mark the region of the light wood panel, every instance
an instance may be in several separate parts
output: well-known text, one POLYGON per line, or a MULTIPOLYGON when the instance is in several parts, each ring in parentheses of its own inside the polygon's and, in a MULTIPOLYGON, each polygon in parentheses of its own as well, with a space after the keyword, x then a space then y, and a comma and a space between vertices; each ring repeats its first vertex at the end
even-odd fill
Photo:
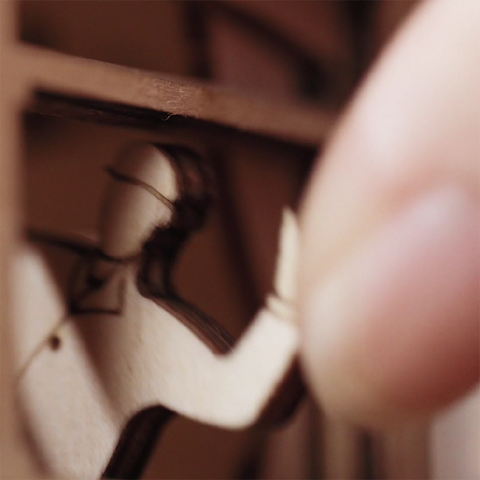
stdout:
POLYGON ((18 173, 18 165, 15 161, 18 155, 19 147, 19 119, 15 112, 15 103, 1 94, 0 99, 2 107, 0 117, 2 128, 0 140, 0 299, 0 438, 0 478, 33 478, 35 470, 31 457, 17 419, 17 414, 12 386, 13 382, 13 375, 12 310, 11 300, 12 296, 11 276, 12 260, 18 239, 19 227, 18 188, 16 188, 18 173))

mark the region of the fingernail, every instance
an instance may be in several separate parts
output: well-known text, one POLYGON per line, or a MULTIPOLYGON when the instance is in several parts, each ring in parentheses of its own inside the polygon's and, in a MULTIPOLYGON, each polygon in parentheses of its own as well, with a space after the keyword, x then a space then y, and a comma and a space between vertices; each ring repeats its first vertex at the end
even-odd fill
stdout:
POLYGON ((388 423, 401 415, 431 409, 447 401, 478 378, 479 238, 479 203, 457 187, 438 188, 417 198, 382 227, 362 246, 339 266, 329 278, 311 290, 303 312, 303 361, 307 377, 325 407, 334 413, 368 425, 388 423))

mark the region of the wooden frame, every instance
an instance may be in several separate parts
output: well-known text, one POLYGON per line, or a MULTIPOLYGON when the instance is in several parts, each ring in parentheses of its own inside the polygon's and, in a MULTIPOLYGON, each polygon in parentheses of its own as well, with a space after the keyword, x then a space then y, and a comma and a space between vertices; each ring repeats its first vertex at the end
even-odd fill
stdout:
MULTIPOLYGON (((233 92, 221 87, 184 78, 159 75, 133 69, 75 57, 37 47, 22 44, 16 39, 14 2, 4 0, 1 4, 1 71, 0 104, 1 110, 0 215, 0 260, 1 378, 1 420, 2 426, 1 461, 2 475, 9 477, 21 476, 33 478, 41 475, 19 426, 11 388, 12 376, 11 328, 13 320, 10 303, 11 293, 11 261, 21 234, 22 224, 19 197, 19 160, 22 156, 21 135, 21 114, 26 111, 117 125, 128 125, 155 131, 160 126, 174 129, 191 128, 199 129, 207 135, 215 135, 220 131, 225 137, 244 135, 273 142, 300 145, 312 149, 328 136, 337 114, 306 106, 273 103, 246 95, 233 92)), ((393 478, 409 460, 412 454, 404 447, 410 443, 413 436, 402 432, 379 441, 395 459, 385 469, 388 478, 393 478)), ((419 456, 416 472, 426 472, 424 429, 415 435, 420 446, 414 453, 419 456)))
MULTIPOLYGON (((206 134, 222 132, 226 137, 244 132, 254 137, 270 139, 279 142, 291 142, 312 147, 324 138, 332 123, 333 115, 307 107, 273 104, 245 95, 232 93, 223 88, 193 82, 189 79, 168 78, 132 69, 74 57, 40 48, 17 43, 12 31, 3 30, 2 49, 2 221, 3 242, 1 246, 2 267, 2 298, 11 299, 10 278, 12 252, 20 236, 19 209, 17 191, 11 187, 17 183, 20 149, 20 131, 21 113, 25 111, 105 123, 126 125, 152 130, 161 127, 202 129, 206 134)), ((15 426, 11 425, 3 436, 4 463, 8 465, 6 470, 18 474, 29 464, 23 460, 31 458, 28 447, 20 436, 16 442, 17 462, 11 450, 15 436, 15 426)), ((6 302, 2 302, 2 345, 8 345, 6 338, 11 335, 9 324, 12 318, 6 302)), ((13 26, 14 3, 2 1, 2 18, 5 26, 13 26)), ((5 400, 1 411, 9 418, 15 418, 12 392, 4 390, 5 400)), ((6 356, 2 370, 6 375, 2 385, 11 385, 11 353, 2 348, 2 355, 6 356)))

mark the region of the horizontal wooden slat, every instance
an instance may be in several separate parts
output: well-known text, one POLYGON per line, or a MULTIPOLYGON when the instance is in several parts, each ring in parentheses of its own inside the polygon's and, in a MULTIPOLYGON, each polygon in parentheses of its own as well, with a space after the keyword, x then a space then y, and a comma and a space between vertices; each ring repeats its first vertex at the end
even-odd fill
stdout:
POLYGON ((236 143, 255 140, 267 141, 272 149, 275 144, 280 149, 294 148, 298 155, 306 160, 311 159, 319 144, 310 144, 289 138, 240 129, 182 115, 175 115, 150 109, 135 107, 122 104, 43 92, 36 92, 29 100, 24 109, 30 113, 78 120, 93 123, 147 130, 153 132, 164 133, 169 132, 173 138, 187 138, 195 143, 199 142, 214 147, 228 147, 232 141, 236 143))
MULTIPOLYGON (((257 134, 308 145, 316 145, 322 141, 331 129, 335 113, 303 105, 275 103, 261 98, 240 93, 212 84, 197 82, 184 78, 174 78, 140 70, 67 55, 41 48, 25 45, 18 45, 11 49, 8 61, 20 84, 24 85, 25 93, 38 92, 57 95, 63 98, 71 98, 97 102, 96 106, 103 109, 105 115, 119 115, 119 107, 124 112, 130 108, 152 114, 163 114, 164 121, 170 116, 182 116, 257 134), (108 104, 116 105, 114 114, 108 104)), ((135 122, 135 114, 131 116, 135 122)))

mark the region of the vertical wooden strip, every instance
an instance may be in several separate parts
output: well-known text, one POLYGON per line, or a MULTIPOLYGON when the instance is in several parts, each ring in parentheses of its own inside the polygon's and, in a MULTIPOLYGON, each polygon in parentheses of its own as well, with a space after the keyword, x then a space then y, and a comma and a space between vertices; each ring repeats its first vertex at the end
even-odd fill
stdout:
POLYGON ((13 387, 14 385, 11 310, 11 272, 14 244, 17 234, 18 211, 17 204, 18 193, 16 171, 19 158, 19 117, 15 104, 8 95, 9 90, 7 85, 2 85, 0 92, 0 426, 0 458, 8 458, 9 462, 1 462, 0 471, 16 471, 14 466, 21 463, 15 461, 19 453, 18 434, 18 428, 13 387))
POLYGON ((0 49, 5 48, 6 44, 11 43, 13 40, 16 33, 16 18, 15 14, 17 6, 15 0, 0 0, 0 49))
POLYGON ((445 411, 441 412, 435 419, 432 426, 431 455, 432 478, 446 480, 454 478, 463 479, 480 479, 480 387, 477 387, 473 392, 457 402, 445 411))
MULTIPOLYGON (((314 406, 311 399, 306 399, 290 421, 277 431, 274 431, 268 435, 263 454, 263 462, 259 478, 271 480, 292 479, 318 478, 311 466, 311 454, 312 439, 310 433, 311 427, 314 420, 312 414, 314 406)), ((318 450, 314 453, 318 455, 318 450)))
POLYGON ((388 480, 399 479, 424 480, 430 478, 429 457, 429 452, 430 438, 428 426, 423 423, 414 423, 416 424, 403 425, 392 431, 386 433, 378 438, 378 471, 381 478, 388 480))
POLYGON ((0 1, 0 177, 0 426, 0 477, 5 478, 39 478, 40 471, 33 458, 25 437, 22 433, 13 391, 13 363, 12 330, 13 323, 12 312, 12 261, 19 236, 21 214, 19 205, 20 191, 19 179, 20 155, 20 113, 18 97, 19 89, 13 73, 9 69, 6 60, 9 50, 14 43, 16 30, 15 3, 11 1, 0 1))
MULTIPOLYGON (((12 477, 15 471, 18 461, 12 457, 14 450, 12 443, 15 428, 12 416, 13 404, 11 392, 12 376, 12 356, 9 327, 8 323, 10 319, 10 301, 11 293, 9 289, 10 261, 13 249, 14 227, 14 209, 12 203, 12 189, 10 184, 13 180, 12 170, 12 142, 7 139, 11 134, 13 125, 9 125, 11 118, 3 94, 0 98, 1 105, 0 120, 0 246, 0 381, 1 388, 0 393, 0 422, 1 426, 0 449, 0 466, 2 477, 12 477)), ((4 5, 2 1, 1 5, 3 18, 4 5)))
POLYGON ((344 422, 330 418, 324 416, 323 423, 324 445, 324 469, 323 478, 330 479, 354 479, 363 478, 364 464, 362 438, 362 433, 356 428, 344 422))

